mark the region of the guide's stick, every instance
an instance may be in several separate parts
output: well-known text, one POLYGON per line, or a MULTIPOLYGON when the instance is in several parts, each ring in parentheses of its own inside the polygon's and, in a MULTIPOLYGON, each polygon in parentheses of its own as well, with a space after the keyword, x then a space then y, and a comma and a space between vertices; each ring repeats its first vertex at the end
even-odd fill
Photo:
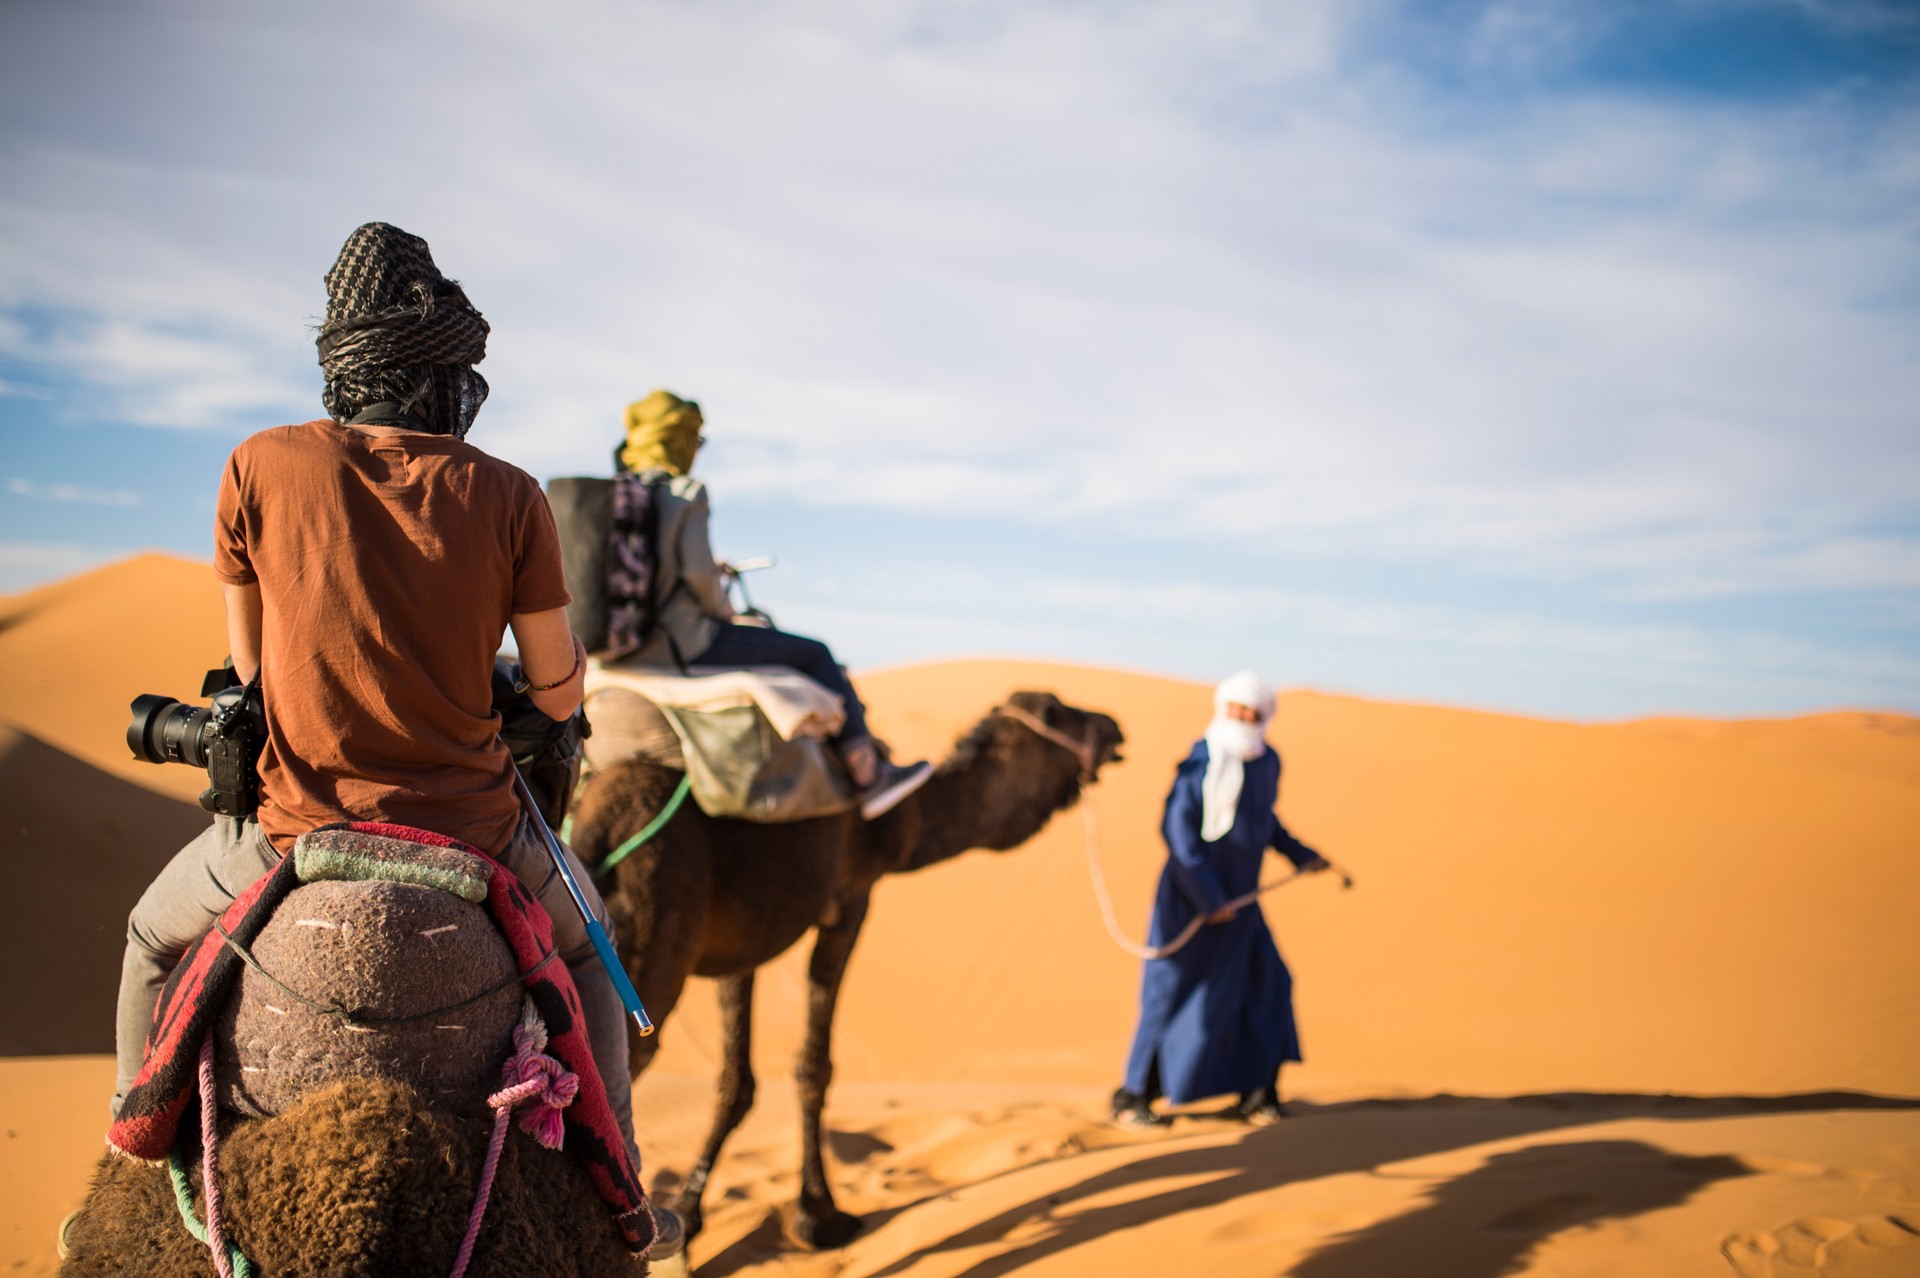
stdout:
POLYGON ((640 1036, 652 1035, 655 1028, 620 961, 608 934, 594 916, 568 863, 562 847, 547 824, 523 778, 515 765, 516 786, 522 802, 537 823, 546 843, 550 856, 582 918, 599 960, 608 973, 625 1009, 633 1017, 640 1036))

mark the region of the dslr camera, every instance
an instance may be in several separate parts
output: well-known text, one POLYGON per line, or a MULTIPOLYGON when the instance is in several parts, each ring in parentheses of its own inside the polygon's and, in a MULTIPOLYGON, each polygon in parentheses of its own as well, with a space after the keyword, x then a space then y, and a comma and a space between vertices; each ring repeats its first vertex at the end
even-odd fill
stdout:
POLYGON ((249 817, 260 807, 261 787, 256 765, 267 739, 267 721, 259 681, 242 685, 230 665, 208 671, 200 695, 210 698, 210 706, 190 705, 160 694, 141 694, 130 703, 133 717, 125 738, 135 757, 154 764, 173 762, 207 769, 210 785, 199 797, 200 806, 210 813, 237 818, 249 817))

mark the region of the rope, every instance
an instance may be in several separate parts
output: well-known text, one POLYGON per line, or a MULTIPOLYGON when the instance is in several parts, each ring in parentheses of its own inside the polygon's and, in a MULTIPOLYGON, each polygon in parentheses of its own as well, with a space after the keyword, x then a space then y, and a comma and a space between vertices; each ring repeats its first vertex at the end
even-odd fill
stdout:
MULTIPOLYGON (((204 1244, 209 1242, 208 1232, 195 1213, 193 1207, 191 1181, 185 1164, 177 1148, 169 1152, 168 1169, 177 1208, 187 1229, 196 1240, 204 1244)), ((228 1242, 228 1254, 235 1278, 253 1278, 253 1270, 250 1262, 236 1245, 228 1242)))
POLYGON ((568 798, 567 809, 557 832, 561 840, 571 847, 572 839, 571 833, 574 817, 574 810, 586 786, 591 771, 586 763, 583 750, 582 757, 582 766, 568 798))
POLYGON ((1085 739, 1077 740, 1052 727, 1039 718, 1010 703, 996 707, 994 713, 1013 720, 1038 735, 1072 753, 1080 764, 1082 785, 1093 783, 1097 778, 1098 767, 1097 750, 1093 722, 1089 720, 1085 739))
MULTIPOLYGON (((1097 777, 1097 762, 1091 723, 1085 741, 1077 741, 1010 703, 996 708, 996 713, 1015 720, 1043 738, 1073 753, 1082 765, 1082 791, 1081 800, 1092 881, 1107 931, 1119 948, 1144 960, 1169 957, 1187 945, 1206 923, 1207 915, 1195 915, 1173 940, 1157 947, 1134 943, 1120 928, 1107 883, 1099 850, 1097 818, 1091 801, 1091 788, 1097 777)), ((1221 908, 1240 909, 1257 901, 1259 897, 1306 876, 1299 870, 1234 899, 1221 908)), ((1352 876, 1323 856, 1326 866, 1340 876, 1346 889, 1353 886, 1352 876)))
POLYGON ((220 1196, 217 1184, 217 1113, 214 1090, 212 1037, 210 1033, 203 1043, 200 1056, 199 1084, 203 1154, 203 1190, 207 1207, 207 1224, 203 1225, 194 1212, 190 1179, 177 1146, 169 1152, 168 1169, 177 1208, 187 1229, 196 1240, 209 1246, 215 1268, 222 1278, 252 1278, 253 1270, 250 1262, 237 1246, 225 1239, 220 1196))
POLYGON ((601 862, 597 872, 604 874, 657 835, 675 815, 684 802, 691 790, 690 776, 684 773, 667 805, 637 833, 620 845, 601 862))
MULTIPOLYGON (((1121 930, 1108 887, 1099 848, 1097 819, 1089 795, 1084 795, 1081 802, 1084 818, 1091 876, 1096 895, 1108 933, 1119 947, 1138 958, 1151 960, 1169 957, 1187 945, 1207 922, 1207 915, 1196 914, 1173 940, 1158 946, 1143 945, 1133 941, 1121 930)), ((1236 910, 1257 901, 1260 896, 1296 881, 1306 875, 1296 872, 1261 886, 1252 892, 1233 899, 1227 904, 1236 910)))
POLYGON ((203 1038, 199 1061, 199 1084, 203 1187, 209 1248, 220 1278, 235 1278, 224 1234, 222 1202, 217 1179, 217 1129, 218 1117, 215 1091, 213 1034, 209 1033, 203 1038))
MULTIPOLYGON (((177 1207, 190 1234, 198 1241, 206 1245, 209 1241, 208 1232, 193 1210, 191 1182, 185 1165, 177 1148, 169 1153, 168 1168, 177 1207)), ((228 1255, 235 1278, 253 1278, 254 1271, 249 1260, 235 1244, 228 1242, 228 1255)))
POLYGON ((502 1068, 507 1086, 487 1099, 495 1114, 488 1149, 467 1226, 450 1278, 463 1278, 478 1239, 514 1109, 537 1100, 539 1105, 522 1114, 521 1123, 544 1148, 560 1149, 564 1136, 562 1112, 575 1098, 579 1089, 579 1077, 546 1052, 547 1030, 530 999, 524 1003, 521 1021, 514 1029, 515 1051, 502 1068))
POLYGON ((475 995, 443 1007, 412 1015, 392 1017, 368 1017, 360 1011, 314 1001, 285 983, 264 968, 244 945, 239 942, 216 921, 213 928, 249 968, 293 1000, 311 1010, 334 1019, 345 1025, 372 1028, 405 1024, 441 1016, 480 1002, 508 987, 536 974, 559 956, 557 950, 549 950, 535 967, 525 972, 516 972, 475 995))

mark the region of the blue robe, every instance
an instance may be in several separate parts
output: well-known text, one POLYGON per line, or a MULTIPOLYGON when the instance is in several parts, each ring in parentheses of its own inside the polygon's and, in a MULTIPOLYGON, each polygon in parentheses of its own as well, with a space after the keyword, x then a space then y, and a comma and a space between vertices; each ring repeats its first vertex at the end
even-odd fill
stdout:
MULTIPOLYGON (((1129 1058, 1124 1087, 1144 1097, 1162 1093, 1175 1104, 1228 1093, 1247 1093, 1271 1084, 1282 1062, 1302 1060, 1292 1005, 1290 973, 1280 956, 1258 903, 1242 907, 1228 924, 1204 925, 1186 946, 1169 957, 1147 961, 1143 975, 1140 1019, 1129 1058)), ((1265 852, 1274 849, 1302 868, 1318 856, 1287 831, 1275 812, 1281 763, 1273 749, 1247 763, 1233 827, 1218 842, 1201 840, 1202 786, 1209 751, 1203 739, 1179 766, 1166 805, 1162 833, 1170 854, 1157 889, 1148 944, 1161 945, 1176 937, 1196 914, 1205 915, 1257 887, 1265 852)))

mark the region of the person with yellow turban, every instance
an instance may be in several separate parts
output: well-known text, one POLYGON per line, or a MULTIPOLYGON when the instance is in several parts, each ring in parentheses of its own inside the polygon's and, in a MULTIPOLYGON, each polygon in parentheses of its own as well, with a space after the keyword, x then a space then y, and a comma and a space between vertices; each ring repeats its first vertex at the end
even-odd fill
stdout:
POLYGON ((833 652, 820 641, 757 624, 736 624, 728 592, 728 570, 712 553, 709 530, 710 504, 705 485, 689 473, 703 443, 703 416, 698 403, 659 388, 627 408, 625 437, 615 450, 616 473, 641 475, 654 483, 655 555, 651 595, 655 621, 640 648, 623 658, 638 664, 740 667, 770 665, 787 667, 811 678, 842 697, 847 719, 835 743, 858 790, 862 814, 870 820, 893 808, 932 775, 931 763, 896 764, 888 760, 868 732, 863 704, 833 652))
POLYGON ((664 389, 658 389, 627 407, 625 421, 627 434, 615 452, 617 471, 635 473, 660 470, 674 476, 687 476, 704 439, 700 433, 704 418, 697 402, 683 399, 664 389))

